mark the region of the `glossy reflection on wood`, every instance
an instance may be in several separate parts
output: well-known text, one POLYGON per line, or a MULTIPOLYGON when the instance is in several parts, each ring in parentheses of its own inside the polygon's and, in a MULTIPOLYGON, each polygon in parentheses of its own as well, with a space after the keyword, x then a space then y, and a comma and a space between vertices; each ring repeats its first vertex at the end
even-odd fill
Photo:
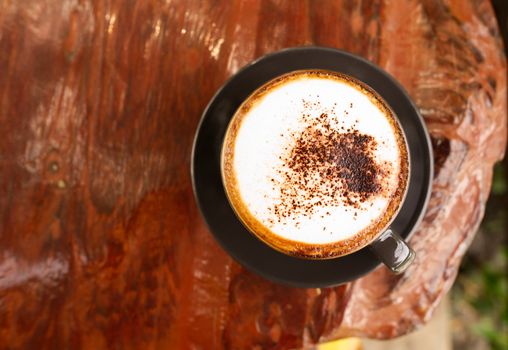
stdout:
POLYGON ((295 348, 351 334, 385 339, 406 333, 427 320, 453 282, 461 259, 481 219, 490 187, 493 163, 501 157, 506 143, 506 64, 493 12, 488 0, 306 1, 118 1, 33 0, 0 2, 0 349, 196 349, 295 348), (295 289, 274 284, 244 270, 220 249, 206 228, 193 199, 189 173, 191 143, 201 112, 218 87, 241 67, 261 55, 281 48, 310 44, 337 47, 362 55, 384 67, 404 85, 422 112, 432 134, 436 164, 433 194, 426 217, 411 242, 418 255, 416 263, 404 276, 395 276, 381 268, 351 285, 328 289, 295 289))

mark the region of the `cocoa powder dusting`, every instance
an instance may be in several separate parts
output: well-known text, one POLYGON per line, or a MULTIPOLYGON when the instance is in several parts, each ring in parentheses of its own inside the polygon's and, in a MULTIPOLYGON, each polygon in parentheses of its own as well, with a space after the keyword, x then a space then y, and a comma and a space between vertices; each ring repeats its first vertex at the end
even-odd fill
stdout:
MULTIPOLYGON (((274 191, 279 191, 279 200, 271 209, 276 221, 280 222, 303 215, 308 216, 313 214, 315 206, 350 206, 357 209, 366 201, 383 190, 382 182, 383 166, 375 162, 374 155, 377 145, 375 139, 371 136, 363 134, 350 127, 346 129, 342 128, 332 127, 330 121, 337 121, 337 117, 323 112, 318 118, 312 118, 308 113, 301 116, 308 126, 298 134, 290 134, 294 142, 285 155, 279 158, 283 161, 284 166, 278 170, 279 180, 272 179, 274 191)), ((308 103, 304 101, 304 107, 310 107, 308 103)))

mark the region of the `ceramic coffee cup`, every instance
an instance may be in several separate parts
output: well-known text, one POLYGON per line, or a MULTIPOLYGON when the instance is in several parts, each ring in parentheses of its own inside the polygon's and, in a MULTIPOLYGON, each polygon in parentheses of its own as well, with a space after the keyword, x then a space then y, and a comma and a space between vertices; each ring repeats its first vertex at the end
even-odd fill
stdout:
POLYGON ((405 135, 397 116, 379 94, 365 83, 351 76, 327 70, 308 69, 290 72, 274 78, 260 87, 244 100, 231 119, 224 138, 221 155, 222 180, 230 204, 238 218, 250 232, 267 245, 285 254, 304 259, 330 259, 351 254, 367 245, 392 272, 401 274, 414 260, 415 253, 390 226, 403 204, 408 186, 410 171, 409 153, 405 135))

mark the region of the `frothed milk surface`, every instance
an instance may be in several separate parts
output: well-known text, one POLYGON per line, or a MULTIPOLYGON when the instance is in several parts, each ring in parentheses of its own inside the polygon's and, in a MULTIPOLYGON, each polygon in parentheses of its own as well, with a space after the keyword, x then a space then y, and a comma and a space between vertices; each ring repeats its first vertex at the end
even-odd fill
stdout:
POLYGON ((372 226, 385 215, 390 202, 401 184, 401 134, 395 127, 396 123, 379 101, 354 84, 346 80, 328 78, 320 75, 303 74, 263 91, 247 105, 243 106, 241 121, 237 129, 233 147, 232 166, 240 199, 253 217, 274 234, 284 239, 311 244, 326 244, 348 239, 372 226))

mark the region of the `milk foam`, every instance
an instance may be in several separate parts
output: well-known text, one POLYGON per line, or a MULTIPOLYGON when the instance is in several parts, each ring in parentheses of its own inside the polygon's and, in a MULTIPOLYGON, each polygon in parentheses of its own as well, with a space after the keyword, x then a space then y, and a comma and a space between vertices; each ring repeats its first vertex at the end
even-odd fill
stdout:
POLYGON ((257 100, 243 118, 237 134, 234 149, 233 168, 236 176, 239 193, 244 203, 251 213, 255 217, 274 234, 287 239, 312 244, 325 244, 348 239, 364 229, 384 215, 392 195, 399 185, 400 161, 401 156, 393 127, 388 120, 383 110, 368 96, 357 88, 340 80, 327 79, 321 76, 303 75, 278 86, 257 100), (280 175, 280 170, 286 166, 281 158, 294 146, 294 135, 300 133, 309 124, 300 118, 304 113, 308 116, 306 121, 315 119, 324 113, 334 117, 335 121, 331 123, 334 128, 353 128, 362 134, 371 135, 378 144, 372 156, 376 162, 388 166, 389 172, 383 175, 384 191, 380 194, 374 196, 354 207, 346 205, 315 205, 311 214, 299 215, 290 219, 274 220, 273 206, 281 201, 280 191, 274 190, 274 182, 285 181, 280 175))

